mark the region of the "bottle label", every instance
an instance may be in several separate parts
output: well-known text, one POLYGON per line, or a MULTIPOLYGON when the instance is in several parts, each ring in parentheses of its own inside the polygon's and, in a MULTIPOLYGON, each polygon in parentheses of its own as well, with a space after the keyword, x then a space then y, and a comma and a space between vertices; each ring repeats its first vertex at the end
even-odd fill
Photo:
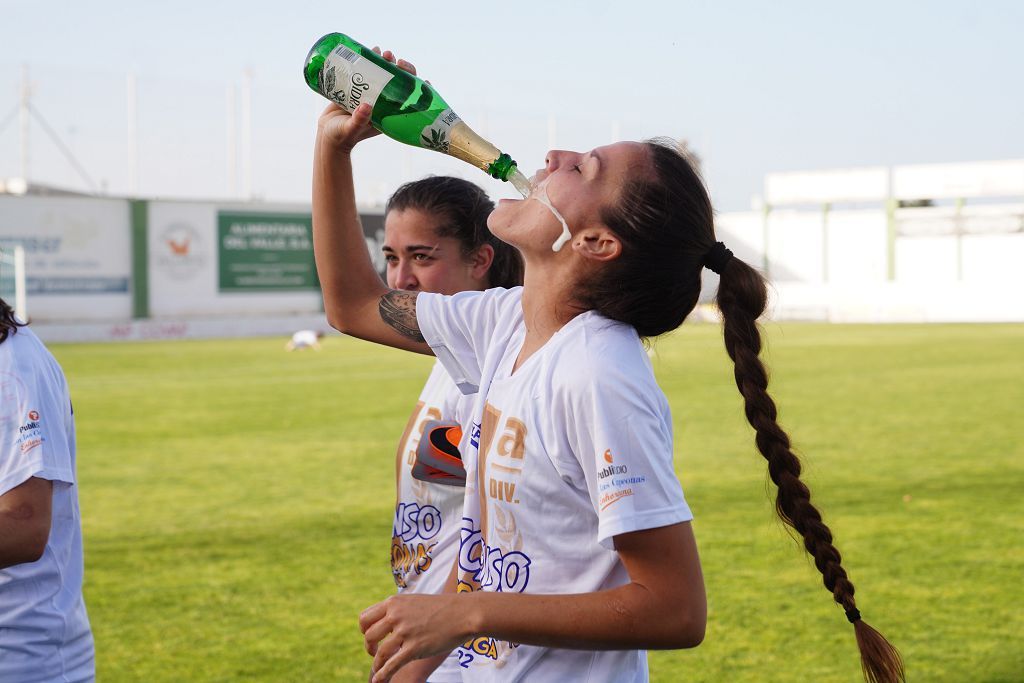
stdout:
POLYGON ((341 44, 327 56, 319 77, 319 91, 326 97, 351 113, 363 102, 369 103, 372 107, 383 89, 393 77, 391 73, 347 47, 341 44))
POLYGON ((420 143, 422 147, 447 154, 450 153, 450 145, 452 141, 452 128, 462 120, 451 108, 447 108, 438 115, 432 124, 424 129, 421 134, 420 143))

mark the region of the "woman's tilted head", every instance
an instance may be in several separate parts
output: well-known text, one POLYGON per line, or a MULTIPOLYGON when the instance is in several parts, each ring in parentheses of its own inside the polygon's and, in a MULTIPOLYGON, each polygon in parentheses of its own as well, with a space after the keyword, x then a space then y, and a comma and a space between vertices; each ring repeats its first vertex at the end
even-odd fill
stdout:
POLYGON ((502 200, 487 222, 492 231, 521 250, 530 268, 545 268, 547 275, 569 284, 568 301, 576 311, 593 310, 609 318, 630 324, 644 337, 656 336, 679 326, 695 305, 700 293, 702 260, 715 241, 712 208, 704 185, 691 163, 672 140, 657 140, 646 142, 620 142, 583 153, 555 150, 548 153, 545 165, 533 178, 534 191, 527 200, 502 200))
POLYGON ((607 231, 600 218, 604 207, 616 201, 630 178, 649 165, 643 143, 621 142, 584 152, 553 150, 547 153, 544 168, 539 170, 532 179, 533 191, 527 200, 501 200, 488 222, 489 228, 502 239, 520 248, 528 259, 538 260, 563 250, 563 226, 555 212, 563 218, 571 234, 570 248, 582 254, 591 255, 603 230, 607 231))
POLYGON ((631 324, 643 338, 656 336, 678 327, 695 306, 700 293, 703 258, 715 243, 712 206, 702 180, 688 159, 673 141, 656 140, 643 143, 647 163, 626 179, 616 201, 604 204, 599 218, 621 241, 621 253, 585 278, 576 289, 575 298, 584 310, 594 310, 609 318, 631 324))

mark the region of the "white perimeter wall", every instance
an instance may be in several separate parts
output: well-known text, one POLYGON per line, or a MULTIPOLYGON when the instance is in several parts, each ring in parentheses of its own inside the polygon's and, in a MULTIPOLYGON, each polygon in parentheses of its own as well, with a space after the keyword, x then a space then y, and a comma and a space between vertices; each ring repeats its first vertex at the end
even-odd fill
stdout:
MULTIPOLYGON (((774 318, 868 322, 955 321, 1024 321, 1024 204, 981 204, 897 209, 891 218, 885 209, 776 209, 769 213, 737 212, 718 215, 717 234, 739 257, 767 272, 772 282, 771 314, 774 318), (889 220, 895 224, 894 279, 889 279, 889 220)), ((148 201, 147 254, 149 320, 133 320, 131 203, 121 199, 0 196, 0 245, 22 244, 26 250, 29 313, 41 336, 52 341, 281 334, 311 325, 326 330, 318 291, 221 291, 219 286, 218 213, 309 215, 309 206, 200 202, 148 201)), ((715 275, 705 272, 705 301, 710 299, 718 282, 715 275)), ((367 219, 372 253, 378 253, 375 219, 367 219)))
MULTIPOLYGON (((743 259, 769 274, 773 287, 772 314, 774 318, 862 322, 1024 322, 1024 218, 1024 205, 1009 204, 896 210, 895 219, 894 280, 888 280, 888 215, 885 210, 776 210, 766 216, 759 211, 719 214, 716 226, 718 237, 743 259)), ((706 300, 717 285, 717 278, 706 275, 706 300)))

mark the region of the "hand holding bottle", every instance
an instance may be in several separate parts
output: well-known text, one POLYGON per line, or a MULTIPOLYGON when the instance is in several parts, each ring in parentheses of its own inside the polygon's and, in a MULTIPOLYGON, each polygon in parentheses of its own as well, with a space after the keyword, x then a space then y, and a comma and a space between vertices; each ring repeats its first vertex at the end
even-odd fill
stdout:
MULTIPOLYGON (((304 78, 311 89, 353 114, 364 104, 370 104, 369 121, 373 127, 400 142, 450 155, 472 164, 497 179, 511 182, 524 197, 530 190, 529 181, 518 169, 513 159, 473 131, 448 105, 432 86, 416 76, 411 64, 397 60, 390 51, 382 53, 376 48, 372 50, 343 34, 331 33, 318 40, 308 53, 303 71, 304 78)), ((353 135, 347 129, 340 139, 351 149, 365 134, 353 135)), ((332 134, 343 132, 331 124, 332 134)))
MULTIPOLYGON (((373 127, 371 123, 372 106, 363 102, 351 113, 332 101, 321 114, 318 120, 318 134, 338 151, 350 153, 356 144, 366 139, 379 135, 380 131, 373 127)), ((410 62, 397 58, 391 50, 381 51, 380 47, 374 47, 373 51, 384 59, 411 74, 416 75, 416 67, 410 62)))

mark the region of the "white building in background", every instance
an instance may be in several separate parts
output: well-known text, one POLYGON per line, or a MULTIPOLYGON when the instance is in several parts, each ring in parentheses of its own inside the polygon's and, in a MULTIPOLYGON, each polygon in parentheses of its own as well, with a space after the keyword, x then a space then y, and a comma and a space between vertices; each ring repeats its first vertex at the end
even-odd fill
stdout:
POLYGON ((1024 224, 1024 160, 986 162, 882 167, 769 174, 765 180, 763 205, 754 211, 720 214, 717 224, 718 235, 742 258, 760 266, 773 282, 772 315, 778 319, 802 319, 841 322, 1024 322, 1024 224))
MULTIPOLYGON (((720 214, 716 223, 719 236, 739 257, 763 269, 772 281, 773 299, 769 314, 774 318, 844 322, 1024 322, 1024 166, 1024 160, 867 168, 769 174, 765 180, 763 206, 751 211, 720 214)), ((147 200, 67 195, 56 190, 6 182, 0 192, 0 250, 22 247, 29 314, 39 335, 47 341, 169 338, 289 334, 299 328, 326 329, 312 256, 309 204, 147 200)), ((380 208, 361 213, 371 253, 378 255, 383 223, 380 208)), ((706 273, 705 296, 709 299, 716 285, 714 274, 706 273)))

